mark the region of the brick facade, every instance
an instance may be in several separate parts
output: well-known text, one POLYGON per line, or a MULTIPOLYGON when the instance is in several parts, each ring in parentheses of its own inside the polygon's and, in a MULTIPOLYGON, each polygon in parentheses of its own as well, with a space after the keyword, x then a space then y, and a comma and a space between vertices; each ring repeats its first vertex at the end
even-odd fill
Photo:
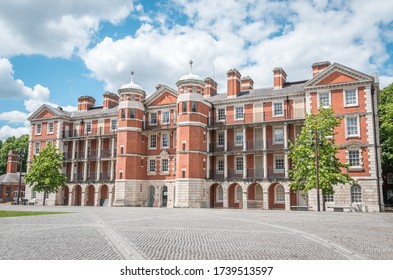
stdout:
MULTIPOLYGON (((380 202, 381 190, 379 182, 380 170, 378 128, 375 121, 378 86, 372 77, 337 63, 321 62, 312 65, 311 80, 288 82, 286 72, 280 67, 273 69, 273 85, 269 88, 254 89, 254 81, 249 77, 242 77, 238 70, 232 69, 227 72, 227 93, 217 94, 217 83, 211 78, 203 79, 191 72, 177 80, 177 91, 165 85, 158 85, 155 92, 148 97, 143 89, 132 81, 119 89, 118 94, 104 93, 104 106, 96 106, 94 97, 84 96, 78 99, 78 111, 70 112, 44 105, 31 116, 30 158, 46 145, 47 141, 53 141, 65 155, 63 171, 69 181, 57 194, 51 194, 49 200, 52 204, 85 205, 176 207, 207 207, 277 209, 298 209, 306 205, 316 210, 316 195, 313 191, 307 195, 290 191, 288 171, 292 166, 288 158, 288 140, 294 142, 302 127, 306 113, 318 111, 319 106, 332 106, 336 115, 342 117, 342 123, 337 129, 336 142, 340 147, 337 157, 343 162, 350 164, 349 174, 357 181, 357 186, 334 186, 335 195, 326 202, 328 206, 342 207, 354 211, 380 211, 382 206, 380 202)), ((33 194, 27 190, 26 198, 31 199, 33 194)))

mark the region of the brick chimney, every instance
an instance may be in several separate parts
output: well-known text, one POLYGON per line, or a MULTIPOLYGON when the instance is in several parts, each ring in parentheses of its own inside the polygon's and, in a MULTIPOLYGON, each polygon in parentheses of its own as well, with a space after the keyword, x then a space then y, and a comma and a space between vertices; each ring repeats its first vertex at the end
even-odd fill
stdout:
POLYGON ((203 94, 205 98, 208 97, 212 96, 217 94, 217 86, 218 86, 217 82, 212 79, 213 78, 208 77, 204 80, 205 84, 204 88, 204 92, 203 94))
POLYGON ((245 91, 253 89, 253 87, 254 81, 248 76, 246 77, 241 78, 241 91, 245 91))
POLYGON ((328 61, 323 61, 325 62, 317 62, 313 64, 312 65, 313 77, 317 75, 325 69, 331 65, 332 64, 328 61))
POLYGON ((286 80, 287 75, 285 71, 281 67, 277 67, 273 69, 274 77, 274 89, 282 89, 286 80))
POLYGON ((19 154, 15 151, 11 150, 8 152, 8 156, 7 167, 6 173, 17 173, 18 171, 18 166, 19 154))
POLYGON ((119 102, 119 96, 113 93, 109 92, 105 92, 103 95, 103 109, 109 109, 118 106, 119 102))
POLYGON ((89 96, 82 96, 78 98, 78 111, 85 111, 95 106, 95 101, 96 101, 93 97, 89 96))
POLYGON ((241 75, 236 69, 232 69, 227 72, 227 97, 230 98, 235 98, 240 93, 241 89, 241 75))

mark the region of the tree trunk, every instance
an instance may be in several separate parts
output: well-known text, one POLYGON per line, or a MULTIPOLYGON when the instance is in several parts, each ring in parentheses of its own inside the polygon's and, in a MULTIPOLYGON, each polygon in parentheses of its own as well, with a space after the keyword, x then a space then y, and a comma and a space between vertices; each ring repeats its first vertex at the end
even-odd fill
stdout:
POLYGON ((43 204, 43 206, 45 206, 46 196, 46 191, 44 191, 43 204))

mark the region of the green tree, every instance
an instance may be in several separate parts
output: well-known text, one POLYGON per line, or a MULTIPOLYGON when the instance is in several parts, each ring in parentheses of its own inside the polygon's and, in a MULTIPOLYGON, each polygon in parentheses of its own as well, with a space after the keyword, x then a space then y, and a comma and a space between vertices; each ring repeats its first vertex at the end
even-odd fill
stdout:
POLYGON ((290 185, 293 190, 303 190, 305 194, 310 190, 317 188, 317 168, 318 170, 318 177, 319 187, 322 191, 322 195, 334 194, 333 186, 339 184, 354 183, 354 181, 347 172, 342 172, 342 169, 347 170, 347 165, 340 162, 336 155, 339 149, 334 140, 334 129, 340 125, 340 118, 337 118, 331 108, 321 108, 318 113, 307 115, 304 125, 294 144, 290 142, 290 148, 289 157, 292 162, 292 168, 289 172, 291 179, 290 185), (317 166, 317 157, 318 159, 318 169, 317 166))
MULTIPOLYGON (((27 135, 23 135, 17 138, 13 136, 8 138, 3 142, 0 148, 0 174, 4 174, 6 173, 6 169, 8 158, 8 153, 10 150, 14 150, 21 154, 22 151, 26 151, 24 156, 22 170, 24 172, 26 171, 27 161, 28 152, 27 154, 29 140, 29 136, 27 135)), ((19 171, 19 167, 18 165, 18 169, 19 171)))
POLYGON ((393 168, 393 83, 381 90, 380 94, 380 98, 378 106, 378 110, 380 129, 380 138, 382 165, 382 170, 388 170, 393 168))
POLYGON ((63 156, 56 147, 52 144, 48 144, 44 149, 42 149, 38 155, 34 157, 29 170, 26 175, 25 178, 26 183, 32 187, 34 191, 44 192, 44 196, 43 205, 45 205, 45 201, 47 193, 52 193, 57 191, 66 181, 66 176, 61 173, 62 164, 63 156))

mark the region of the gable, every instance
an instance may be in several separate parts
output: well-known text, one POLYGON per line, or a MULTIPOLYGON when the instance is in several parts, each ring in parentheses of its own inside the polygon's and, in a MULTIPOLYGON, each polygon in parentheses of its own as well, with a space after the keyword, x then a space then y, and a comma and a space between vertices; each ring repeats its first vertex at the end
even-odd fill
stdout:
POLYGON ((162 93, 154 99, 152 103, 148 104, 151 106, 155 106, 169 104, 176 103, 177 101, 177 97, 176 97, 171 93, 167 91, 165 91, 162 93))
POLYGON ((359 80, 355 78, 338 71, 336 71, 332 73, 318 83, 316 84, 319 85, 327 85, 332 84, 345 83, 350 82, 357 81, 359 80))
POLYGON ((43 111, 36 116, 35 119, 41 119, 52 118, 56 116, 51 112, 47 110, 45 110, 43 111))

